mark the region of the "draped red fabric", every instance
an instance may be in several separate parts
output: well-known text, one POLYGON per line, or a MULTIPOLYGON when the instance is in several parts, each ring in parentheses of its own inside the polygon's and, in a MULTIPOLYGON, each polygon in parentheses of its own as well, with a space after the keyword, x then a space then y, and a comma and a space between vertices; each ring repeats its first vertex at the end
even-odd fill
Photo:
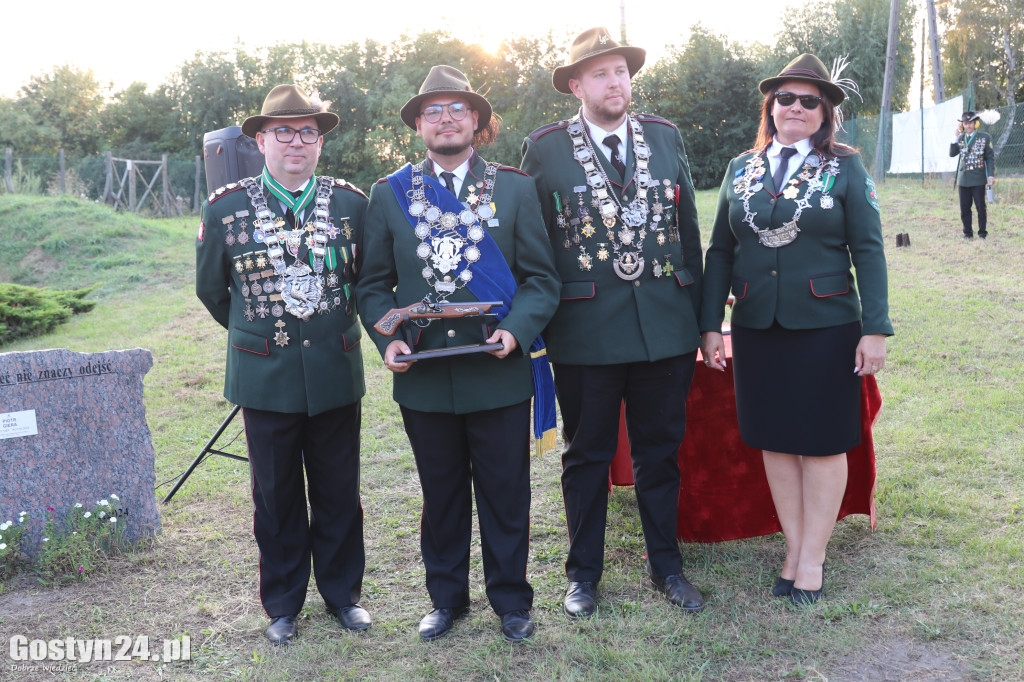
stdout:
MULTIPOLYGON (((731 363, 724 373, 708 369, 698 357, 693 384, 687 402, 687 433, 679 451, 681 476, 677 536, 688 542, 716 542, 770 534, 781 531, 764 471, 761 451, 748 447, 741 441, 737 422, 731 363)), ((864 377, 861 404, 862 443, 848 453, 849 478, 839 518, 852 514, 865 514, 870 517, 872 530, 875 526, 874 491, 876 474, 872 427, 881 407, 881 396, 874 376, 864 377)), ((620 419, 618 451, 611 467, 610 483, 616 485, 633 485, 633 476, 623 410, 620 419)), ((730 337, 726 336, 727 357, 731 357, 730 337)))

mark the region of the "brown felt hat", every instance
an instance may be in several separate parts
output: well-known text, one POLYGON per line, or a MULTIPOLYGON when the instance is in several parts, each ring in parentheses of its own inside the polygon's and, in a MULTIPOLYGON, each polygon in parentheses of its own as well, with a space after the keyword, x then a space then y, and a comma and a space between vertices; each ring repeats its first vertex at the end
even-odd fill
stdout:
POLYGON ((767 94, 786 81, 801 81, 816 85, 820 88, 823 95, 827 97, 835 106, 839 106, 846 98, 846 94, 842 88, 832 82, 830 74, 823 63, 814 55, 805 53, 798 56, 785 66, 778 76, 762 80, 759 85, 759 89, 762 94, 767 94))
POLYGON ((323 135, 337 126, 340 119, 336 114, 326 111, 327 106, 318 100, 314 100, 299 86, 291 84, 283 84, 273 88, 264 101, 260 115, 248 117, 242 124, 241 129, 244 135, 255 138, 256 133, 261 131, 266 121, 272 119, 281 119, 314 117, 323 135))
POLYGON ((625 57, 631 78, 641 69, 645 62, 646 52, 642 48, 619 45, 611 36, 606 28, 596 27, 587 30, 580 34, 574 41, 569 52, 569 60, 567 64, 556 68, 552 75, 552 83, 555 89, 561 93, 570 94, 569 81, 578 66, 587 59, 603 55, 620 54, 625 57))
POLYGON ((477 131, 485 129, 490 121, 492 113, 491 105, 483 96, 473 91, 468 79, 462 72, 452 66, 437 65, 432 67, 420 88, 418 94, 411 98, 401 109, 401 119, 412 129, 416 129, 416 119, 420 114, 420 108, 423 101, 440 94, 452 94, 465 98, 473 109, 479 113, 477 131))

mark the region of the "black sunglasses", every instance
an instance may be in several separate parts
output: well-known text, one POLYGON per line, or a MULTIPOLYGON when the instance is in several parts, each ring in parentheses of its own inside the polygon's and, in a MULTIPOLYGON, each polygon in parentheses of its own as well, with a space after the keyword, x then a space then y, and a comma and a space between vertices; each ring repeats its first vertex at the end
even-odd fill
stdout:
POLYGON ((807 95, 798 95, 785 91, 776 91, 775 96, 776 102, 782 106, 792 106, 798 98, 803 109, 811 110, 816 109, 819 105, 823 98, 821 96, 807 95))

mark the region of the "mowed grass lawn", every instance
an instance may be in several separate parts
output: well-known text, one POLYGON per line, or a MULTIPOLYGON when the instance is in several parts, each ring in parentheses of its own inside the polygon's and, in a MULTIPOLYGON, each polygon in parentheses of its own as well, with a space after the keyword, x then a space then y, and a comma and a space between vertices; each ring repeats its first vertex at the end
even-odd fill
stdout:
MULTIPOLYGON (((784 554, 781 535, 683 548, 684 570, 707 597, 707 611, 694 617, 671 608, 644 579, 642 538, 632 489, 616 489, 611 497, 599 618, 570 623, 560 613, 566 534, 556 451, 534 461, 530 577, 536 591, 537 635, 525 646, 505 644, 483 593, 478 541, 473 543, 472 610, 446 639, 420 643, 415 626, 429 607, 419 555, 419 483, 387 375, 372 345, 364 346, 368 391, 364 404, 362 477, 367 563, 362 601, 376 621, 366 634, 347 634, 329 619, 312 587, 294 645, 273 649, 262 636, 266 621, 259 603, 247 466, 224 457, 212 457, 197 470, 162 513, 163 534, 79 583, 51 589, 24 575, 0 590, 0 680, 307 680, 374 679, 499 680, 1024 679, 1020 637, 1024 626, 1024 286, 1024 180, 1002 180, 997 188, 1002 203, 990 207, 989 241, 962 241, 955 190, 938 182, 889 181, 879 185, 890 274, 891 315, 898 336, 890 340, 888 365, 878 378, 885 403, 874 431, 877 455, 877 528, 860 515, 839 522, 830 549, 826 599, 800 612, 768 594, 784 554), (12 671, 6 643, 16 633, 32 639, 150 636, 150 641, 190 634, 193 660, 181 663, 115 662, 80 664, 71 672, 12 671), (895 248, 896 233, 910 233, 911 247, 895 248)), ((19 342, 2 351, 63 347, 82 352, 138 347, 150 348, 156 361, 145 382, 147 414, 155 448, 160 499, 231 409, 221 396, 225 335, 194 297, 194 239, 198 218, 146 220, 71 199, 0 196, 0 281, 71 288, 99 283, 94 312, 77 317, 48 336, 19 342)), ((699 193, 702 230, 706 241, 717 192, 699 193)), ((219 445, 245 453, 237 423, 219 445)))

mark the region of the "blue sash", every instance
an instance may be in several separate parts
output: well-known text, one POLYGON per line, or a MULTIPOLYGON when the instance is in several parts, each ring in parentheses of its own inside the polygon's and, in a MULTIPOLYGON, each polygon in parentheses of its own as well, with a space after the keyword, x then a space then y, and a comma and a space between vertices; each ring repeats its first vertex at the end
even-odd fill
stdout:
MULTIPOLYGON (((499 322, 508 314, 510 304, 517 290, 517 284, 505 258, 491 235, 484 229, 484 237, 477 243, 481 256, 472 270, 473 278, 465 285, 479 301, 503 301, 503 306, 494 310, 499 322)), ((555 391, 545 345, 539 335, 529 347, 534 387, 534 433, 539 454, 555 446, 556 427, 555 408, 555 391)), ((415 227, 420 220, 408 213, 412 185, 412 165, 408 163, 387 178, 399 204, 411 226, 415 227)), ((460 213, 466 208, 459 200, 433 177, 424 174, 422 178, 429 203, 444 212, 460 213)), ((460 237, 469 242, 468 227, 459 222, 455 229, 460 237)), ((453 272, 453 280, 469 265, 463 257, 453 272)))

